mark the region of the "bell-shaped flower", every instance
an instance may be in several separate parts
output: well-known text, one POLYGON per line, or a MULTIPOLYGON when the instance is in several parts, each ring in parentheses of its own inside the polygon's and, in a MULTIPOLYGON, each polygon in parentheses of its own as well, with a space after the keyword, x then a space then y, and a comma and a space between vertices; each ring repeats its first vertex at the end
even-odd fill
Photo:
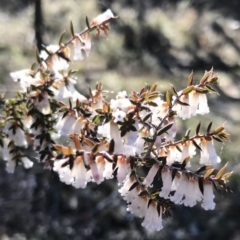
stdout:
POLYGON ((158 213, 157 207, 157 203, 155 202, 151 202, 151 203, 148 208, 147 207, 145 218, 144 216, 144 221, 142 222, 142 226, 149 229, 157 231, 159 231, 163 228, 162 221, 162 207, 160 207, 160 213, 158 213))
POLYGON ((161 174, 163 185, 161 190, 159 194, 159 196, 166 199, 169 198, 170 190, 171 192, 171 187, 173 182, 172 181, 172 172, 168 169, 165 167, 164 167, 161 172, 161 174))
POLYGON ((212 210, 214 209, 216 204, 215 204, 213 200, 215 197, 213 193, 213 189, 212 184, 209 180, 205 180, 204 184, 203 185, 204 190, 203 193, 203 201, 201 205, 205 210, 212 210))
POLYGON ((186 175, 184 174, 182 174, 179 184, 176 190, 176 191, 173 196, 170 197, 171 201, 175 203, 176 204, 182 204, 183 202, 182 200, 185 194, 188 182, 188 179, 186 175))
POLYGON ((117 177, 119 184, 122 184, 124 180, 125 180, 127 176, 130 172, 131 171, 130 166, 129 160, 124 156, 118 156, 117 161, 116 169, 117 168, 118 168, 117 173, 117 177))
POLYGON ((200 164, 208 164, 215 165, 221 162, 221 160, 219 156, 217 156, 217 154, 213 144, 213 140, 207 140, 204 138, 202 138, 201 141, 201 146, 202 152, 201 150, 200 164))
POLYGON ((199 94, 199 103, 197 113, 203 115, 209 113, 208 101, 207 100, 206 94, 199 94))
POLYGON ((149 171, 143 182, 144 185, 146 185, 146 187, 149 187, 152 183, 154 179, 155 175, 156 175, 159 168, 159 165, 158 164, 154 164, 149 171))

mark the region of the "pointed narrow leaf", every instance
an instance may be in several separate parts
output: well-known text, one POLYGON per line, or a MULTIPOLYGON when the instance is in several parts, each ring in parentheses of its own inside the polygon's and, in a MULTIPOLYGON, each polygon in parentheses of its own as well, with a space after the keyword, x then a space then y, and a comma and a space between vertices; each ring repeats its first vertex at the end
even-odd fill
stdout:
POLYGON ((172 106, 170 94, 167 90, 166 95, 166 101, 168 105, 168 106, 172 106))
POLYGON ((196 170, 195 173, 198 174, 211 168, 211 165, 206 165, 204 166, 203 166, 196 170))
POLYGON ((193 78, 194 76, 193 71, 192 71, 189 76, 187 81, 187 85, 190 86, 193 84, 193 78))
POLYGON ((161 129, 157 131, 157 135, 159 136, 166 132, 173 126, 173 122, 169 123, 163 127, 161 129))
POLYGON ((224 172, 226 168, 228 163, 226 163, 219 171, 216 176, 215 178, 218 179, 220 179, 224 172))
POLYGON ((187 167, 186 166, 188 163, 190 159, 190 155, 189 157, 185 158, 181 166, 181 170, 183 170, 187 167))
POLYGON ((203 182, 203 178, 202 177, 198 179, 199 188, 202 194, 204 194, 203 182))
POLYGON ((215 169, 214 168, 210 168, 212 169, 207 170, 205 174, 204 175, 204 179, 208 178, 213 172, 215 169))
POLYGON ((182 94, 189 94, 194 88, 194 86, 190 86, 188 87, 182 91, 182 94))
POLYGON ((177 91, 176 90, 172 84, 171 85, 171 89, 174 96, 178 97, 177 91))
POLYGON ((130 187, 128 191, 130 191, 137 187, 138 185, 139 187, 139 183, 137 181, 133 183, 131 187, 130 187))
POLYGON ((61 46, 63 44, 65 37, 66 32, 64 31, 61 36, 59 40, 59 46, 61 46))
POLYGON ((157 83, 155 83, 151 86, 150 91, 150 92, 154 92, 155 91, 157 87, 157 83))
POLYGON ((211 129, 212 125, 212 122, 210 122, 207 128, 207 133, 209 133, 211 129))
POLYGON ((72 36, 74 36, 75 33, 74 32, 73 24, 71 20, 70 22, 70 31, 72 36))
POLYGON ((198 150, 202 151, 201 147, 197 144, 195 140, 192 140, 192 141, 194 145, 198 150))
POLYGON ((196 129, 196 135, 198 135, 200 130, 201 124, 201 122, 199 122, 196 129))

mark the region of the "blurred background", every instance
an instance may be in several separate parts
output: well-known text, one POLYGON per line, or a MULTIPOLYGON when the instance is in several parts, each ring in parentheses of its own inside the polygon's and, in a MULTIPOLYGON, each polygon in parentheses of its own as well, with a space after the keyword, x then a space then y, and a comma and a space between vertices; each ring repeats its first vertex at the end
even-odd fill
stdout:
MULTIPOLYGON (((5 163, 0 160, 0 240, 21 240, 28 239, 53 240, 110 239, 114 240, 131 239, 141 240, 154 239, 236 240, 240 239, 240 166, 239 162, 240 156, 240 27, 240 1, 236 0, 147 0, 104 0, 100 1, 60 0, 0 0, 0 71, 1 75, 0 91, 12 97, 19 86, 10 79, 9 72, 29 68, 34 61, 36 45, 58 43, 61 33, 66 29, 69 35, 69 21, 73 22, 75 31, 79 32, 85 28, 85 14, 91 19, 110 7, 119 19, 111 23, 111 30, 108 38, 93 39, 92 51, 89 57, 83 61, 74 63, 72 67, 79 70, 77 89, 86 94, 88 86, 94 87, 96 82, 101 81, 106 89, 116 91, 125 90, 129 91, 140 89, 146 83, 151 84, 156 82, 163 93, 170 88, 170 82, 179 90, 186 86, 188 76, 193 69, 195 82, 199 81, 204 71, 213 68, 219 75, 221 85, 216 88, 221 95, 209 94, 211 114, 186 121, 178 121, 179 137, 190 126, 194 128, 201 119, 203 132, 212 119, 214 128, 225 122, 227 130, 230 134, 231 143, 215 144, 222 161, 220 167, 229 160, 228 171, 234 171, 229 184, 234 193, 222 195, 216 192, 216 209, 209 212, 202 210, 200 206, 189 208, 180 206, 173 209, 173 218, 164 220, 164 229, 159 232, 148 231, 141 227, 141 220, 126 212, 126 203, 119 197, 115 180, 105 182, 99 186, 90 183, 85 190, 76 189, 59 182, 57 175, 42 170, 42 166, 36 165, 28 171, 18 167, 13 175, 5 173, 5 163)), ((199 161, 199 155, 196 155, 195 162, 199 161)))

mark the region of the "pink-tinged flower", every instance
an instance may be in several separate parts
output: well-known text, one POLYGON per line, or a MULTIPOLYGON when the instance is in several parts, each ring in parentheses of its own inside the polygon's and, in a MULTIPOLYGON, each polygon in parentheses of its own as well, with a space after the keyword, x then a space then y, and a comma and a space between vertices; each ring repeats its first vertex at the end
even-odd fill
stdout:
POLYGON ((82 53, 82 45, 83 45, 82 41, 78 38, 77 37, 74 41, 74 55, 73 59, 76 61, 78 60, 80 61, 84 59, 84 57, 82 53))
POLYGON ((86 34, 82 36, 84 41, 84 44, 82 48, 85 52, 87 57, 89 56, 91 49, 91 36, 89 32, 86 33, 86 34))
POLYGON ((156 202, 152 202, 149 206, 146 211, 146 213, 143 223, 142 221, 142 226, 149 229, 157 231, 159 231, 163 228, 162 223, 162 207, 160 207, 160 212, 159 214, 157 208, 157 204, 156 202))
POLYGON ((198 179, 193 178, 189 178, 188 181, 185 193, 185 199, 183 201, 184 205, 187 206, 192 207, 196 205, 197 201, 201 201, 202 197, 201 197, 202 195, 200 191, 198 183, 198 179))
POLYGON ((182 159, 181 163, 185 158, 190 157, 190 158, 193 157, 196 153, 196 148, 192 142, 193 141, 185 141, 187 142, 183 143, 182 148, 182 156, 181 161, 182 159))
POLYGON ((164 167, 161 172, 162 179, 163 185, 163 186, 160 193, 159 192, 159 196, 166 199, 169 198, 170 190, 171 192, 171 187, 173 182, 172 181, 172 172, 168 169, 165 167, 164 167))
POLYGON ((129 174, 131 170, 130 168, 130 164, 127 158, 125 157, 127 156, 118 156, 117 161, 116 169, 117 168, 118 168, 117 173, 117 177, 119 184, 122 184, 124 180, 125 180, 127 175, 129 174))
POLYGON ((114 18, 114 16, 111 10, 109 9, 106 10, 106 11, 99 15, 94 19, 93 20, 90 24, 90 27, 98 26, 108 22, 113 18, 114 18))
POLYGON ((201 205, 205 210, 212 210, 214 209, 216 204, 213 201, 213 200, 215 197, 213 193, 212 183, 209 180, 205 180, 203 187, 204 188, 203 195, 203 201, 201 205))
POLYGON ((209 113, 209 109, 207 99, 206 94, 199 94, 199 104, 198 108, 197 113, 203 115, 209 113))
POLYGON ((176 191, 173 196, 170 197, 171 201, 175 203, 176 204, 182 204, 183 202, 182 200, 184 195, 185 195, 186 190, 188 182, 188 179, 186 175, 184 174, 182 174, 179 184, 176 190, 176 191))
POLYGON ((181 154, 183 154, 175 147, 177 146, 170 146, 167 150, 167 163, 168 165, 172 165, 175 162, 179 162, 181 158, 181 154))
POLYGON ((144 185, 146 185, 146 187, 149 187, 152 183, 155 176, 156 175, 159 168, 159 165, 158 164, 154 164, 149 171, 143 182, 144 185))
POLYGON ((113 177, 113 163, 108 161, 108 160, 105 159, 105 167, 103 173, 103 177, 106 179, 112 179, 113 177))
POLYGON ((200 164, 209 164, 214 165, 221 162, 221 160, 219 156, 217 156, 216 151, 214 147, 212 139, 211 141, 205 140, 207 139, 202 138, 201 141, 201 149, 202 149, 201 153, 200 164))
POLYGON ((85 188, 87 184, 86 177, 86 175, 87 171, 84 165, 84 161, 82 157, 83 156, 79 156, 75 159, 74 164, 72 170, 72 175, 71 182, 74 187, 79 188, 85 188))
POLYGON ((98 171, 99 176, 99 180, 98 182, 100 183, 104 181, 104 178, 103 174, 105 169, 105 158, 104 160, 103 156, 97 156, 95 160, 98 171))

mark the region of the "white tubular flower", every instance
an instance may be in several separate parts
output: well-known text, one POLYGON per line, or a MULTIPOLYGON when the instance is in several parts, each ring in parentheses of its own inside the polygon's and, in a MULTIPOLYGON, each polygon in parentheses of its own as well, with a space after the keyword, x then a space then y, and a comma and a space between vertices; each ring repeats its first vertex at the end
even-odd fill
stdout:
POLYGON ((66 184, 70 185, 72 182, 72 173, 69 167, 70 166, 66 164, 69 159, 70 158, 66 158, 59 160, 55 160, 54 163, 53 167, 53 171, 57 172, 59 175, 59 177, 60 181, 65 183, 66 184))
POLYGON ((28 169, 32 167, 33 166, 33 162, 28 158, 26 157, 22 157, 20 158, 24 167, 24 168, 28 169))
POLYGON ((148 200, 149 202, 149 198, 145 196, 139 196, 135 198, 131 203, 131 204, 128 205, 127 210, 128 211, 133 214, 141 218, 142 218, 146 215, 148 200))
POLYGON ((96 164, 98 171, 99 176, 99 180, 98 182, 100 183, 104 181, 104 177, 103 175, 105 167, 105 161, 103 157, 101 156, 97 156, 95 162, 96 160, 96 164))
POLYGON ((84 44, 82 47, 82 48, 85 52, 87 57, 89 56, 91 49, 91 36, 89 32, 88 32, 83 36, 84 44))
POLYGON ((154 179, 155 175, 156 175, 159 168, 159 165, 158 164, 154 164, 149 171, 143 182, 144 185, 146 185, 146 187, 149 187, 152 183, 154 179))
POLYGON ((156 202, 152 202, 149 206, 147 210, 146 209, 146 213, 143 223, 142 221, 142 226, 149 229, 157 231, 159 231, 163 228, 162 223, 162 207, 160 207, 160 214, 158 214, 157 208, 157 204, 156 202))
POLYGON ((6 171, 9 173, 13 174, 15 170, 16 165, 16 161, 15 160, 9 159, 6 164, 6 171))
POLYGON ((106 10, 106 11, 99 15, 94 19, 93 20, 90 24, 91 27, 97 26, 109 21, 112 18, 114 18, 114 16, 111 10, 109 9, 106 10))
POLYGON ((196 148, 192 142, 193 141, 187 141, 183 144, 182 151, 182 159, 181 163, 186 157, 190 156, 191 159, 196 153, 196 148))
POLYGON ((123 185, 119 190, 119 192, 123 198, 127 203, 133 202, 137 197, 138 199, 138 195, 141 190, 142 189, 138 186, 137 186, 130 190, 130 189, 132 186, 136 181, 135 177, 130 177, 125 180, 123 185))
POLYGON ((175 147, 177 146, 170 146, 167 151, 167 163, 168 165, 172 165, 175 162, 179 162, 181 158, 182 153, 175 147))
POLYGON ((163 186, 160 193, 159 194, 160 197, 167 199, 169 198, 169 196, 171 189, 172 183, 173 185, 172 178, 172 174, 170 170, 169 170, 165 167, 164 167, 161 172, 162 179, 163 185, 163 186))
POLYGON ((52 111, 51 110, 48 97, 48 93, 47 92, 43 92, 39 95, 41 96, 37 96, 34 103, 35 107, 42 113, 44 114, 48 114, 52 111))
POLYGON ((206 94, 199 94, 199 104, 198 108, 197 113, 203 115, 209 113, 209 109, 207 99, 206 94))
POLYGON ((87 184, 86 177, 86 175, 87 171, 84 165, 84 161, 82 157, 83 156, 79 156, 75 159, 74 164, 72 170, 72 177, 71 182, 73 187, 74 186, 76 188, 85 188, 87 184))
POLYGON ((168 132, 164 134, 166 141, 174 141, 174 139, 176 135, 177 131, 177 127, 176 122, 174 118, 169 118, 169 123, 172 122, 173 124, 171 128, 167 131, 168 132))
POLYGON ((10 142, 11 141, 7 138, 3 138, 3 147, 0 147, 1 149, 3 160, 4 160, 6 161, 10 159, 10 150, 12 150, 8 148, 8 146, 10 142))
POLYGON ((121 138, 119 129, 117 124, 112 122, 110 124, 110 135, 113 140, 114 140, 115 146, 114 153, 116 154, 120 154, 122 149, 123 149, 123 145, 122 138, 121 138))
POLYGON ((128 160, 125 156, 118 156, 116 168, 118 168, 117 173, 117 177, 119 184, 122 184, 124 180, 125 180, 127 175, 129 174, 131 169, 130 168, 130 164, 128 160))
POLYGON ((105 167, 103 173, 103 177, 106 179, 112 179, 113 177, 113 166, 112 162, 110 162, 107 160, 105 160, 105 167))
POLYGON ((212 183, 209 180, 205 180, 203 187, 204 188, 203 195, 203 201, 201 205, 205 210, 212 210, 214 209, 216 204, 213 201, 213 200, 215 197, 213 193, 212 183))
POLYGON ((70 132, 73 133, 80 134, 81 130, 83 126, 83 119, 82 117, 78 117, 75 121, 71 128, 70 132))
POLYGON ((176 190, 176 191, 173 196, 170 197, 170 200, 176 204, 181 204, 184 202, 182 201, 184 194, 185 194, 188 182, 188 180, 185 174, 182 174, 179 184, 176 190))
POLYGON ((3 132, 8 135, 8 138, 13 141, 16 146, 25 147, 28 145, 26 140, 25 133, 19 126, 14 126, 14 124, 9 122, 6 122, 4 127, 3 132), (14 127, 14 131, 13 129, 14 127))
POLYGON ((200 192, 198 184, 198 179, 193 178, 189 178, 186 189, 185 195, 185 199, 183 201, 184 205, 190 207, 192 207, 196 205, 197 201, 199 201, 199 192, 200 192))
POLYGON ((74 42, 74 55, 73 59, 76 61, 78 60, 80 61, 84 59, 82 52, 82 45, 83 45, 79 38, 76 38, 74 42))
POLYGON ((198 93, 194 90, 190 92, 189 95, 190 112, 190 114, 193 116, 195 116, 197 113, 199 101, 199 93, 198 93))
POLYGON ((221 162, 221 160, 219 156, 217 156, 213 143, 213 140, 209 141, 203 138, 202 140, 201 138, 201 149, 202 149, 201 153, 200 164, 208 164, 215 165, 221 162))
POLYGON ((112 116, 114 117, 114 123, 120 122, 124 122, 124 118, 126 117, 126 113, 123 111, 118 109, 114 112, 113 112, 112 116))
POLYGON ((69 114, 63 118, 60 118, 58 122, 55 127, 56 129, 60 134, 65 136, 69 134, 72 127, 76 120, 75 116, 73 114, 69 114))
MULTIPOLYGON (((185 106, 178 103, 177 103, 173 106, 173 110, 177 112, 177 116, 178 116, 184 120, 189 118, 191 117, 190 112, 190 108, 189 106, 185 106)), ((187 95, 182 95, 179 100, 184 103, 189 104, 189 96, 187 95)), ((176 96, 173 96, 173 102, 176 98, 176 96)), ((179 93, 178 91, 178 95, 180 95, 181 94, 181 90, 179 93)))
POLYGON ((89 162, 90 170, 89 169, 90 174, 89 172, 90 176, 89 174, 90 179, 89 180, 97 183, 98 184, 102 183, 101 182, 101 178, 99 174, 98 168, 95 160, 90 157, 92 156, 88 155, 87 158, 89 162))

